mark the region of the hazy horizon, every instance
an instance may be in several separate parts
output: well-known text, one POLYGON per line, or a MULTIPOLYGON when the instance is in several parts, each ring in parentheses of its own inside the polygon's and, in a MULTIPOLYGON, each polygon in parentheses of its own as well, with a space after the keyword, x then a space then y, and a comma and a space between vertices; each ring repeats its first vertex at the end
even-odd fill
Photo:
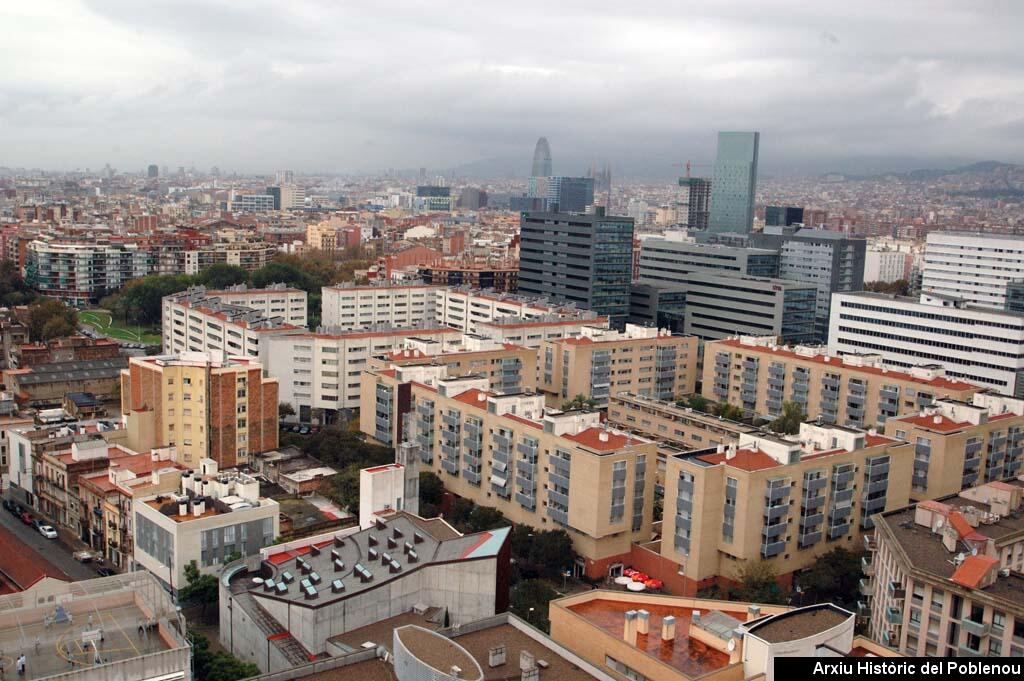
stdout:
POLYGON ((680 172, 672 163, 710 163, 718 130, 760 130, 762 167, 765 173, 872 172, 953 165, 982 160, 1024 162, 1024 72, 1015 29, 1024 23, 1024 5, 1001 3, 861 3, 743 2, 715 3, 650 2, 638 7, 595 2, 519 3, 512 12, 484 3, 379 3, 371 7, 312 2, 163 2, 39 0, 0 7, 0 52, 7 67, 0 75, 0 166, 68 170, 111 166, 134 171, 151 163, 258 174, 286 167, 300 172, 369 173, 386 169, 499 167, 499 175, 527 175, 537 137, 550 139, 555 172, 571 175, 607 162, 620 176, 669 177, 680 172))

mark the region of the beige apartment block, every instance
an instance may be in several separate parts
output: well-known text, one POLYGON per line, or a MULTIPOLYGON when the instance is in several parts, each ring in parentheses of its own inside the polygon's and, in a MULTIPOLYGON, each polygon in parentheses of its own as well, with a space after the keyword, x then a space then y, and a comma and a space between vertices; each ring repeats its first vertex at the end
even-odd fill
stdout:
POLYGON ((418 444, 422 465, 438 473, 448 491, 482 505, 497 508, 513 523, 523 523, 542 530, 566 529, 582 559, 577 571, 595 577, 606 576, 608 567, 629 553, 633 542, 650 540, 653 507, 654 477, 650 469, 656 458, 655 442, 603 427, 599 411, 586 410, 563 411, 546 409, 542 395, 529 393, 502 394, 491 390, 486 377, 436 378, 432 386, 414 379, 399 385, 390 372, 403 372, 404 366, 365 376, 361 427, 367 434, 377 436, 367 421, 368 401, 379 399, 370 384, 395 387, 398 398, 389 408, 391 423, 404 421, 401 439, 418 444))
POLYGON ((733 421, 677 405, 673 401, 661 400, 628 392, 621 392, 610 396, 607 411, 608 422, 615 427, 655 440, 659 444, 657 484, 663 485, 667 458, 680 452, 699 449, 737 442, 741 434, 761 432, 759 428, 749 424, 733 421))
POLYGON ((867 620, 870 637, 891 649, 915 656, 954 657, 1024 657, 1024 529, 1024 482, 1018 479, 988 483, 936 500, 928 500, 877 516, 875 533, 865 542, 871 554, 863 560, 865 576, 859 587, 864 598, 858 605, 858 614, 867 620))
POLYGON ((626 391, 661 399, 670 399, 676 396, 693 392, 697 373, 699 339, 695 337, 671 335, 668 331, 628 324, 623 332, 586 326, 577 337, 542 341, 540 348, 540 388, 551 406, 558 406, 580 394, 597 401, 598 406, 607 407, 610 394, 626 391))
POLYGON ((880 354, 859 354, 829 355, 823 346, 778 346, 774 337, 741 337, 705 343, 701 393, 715 402, 726 402, 762 417, 771 418, 781 413, 784 401, 798 403, 808 418, 859 428, 882 426, 888 418, 920 409, 941 396, 963 400, 982 388, 972 384, 947 378, 939 365, 925 365, 897 371, 885 367, 880 354))
POLYGON ((840 426, 803 423, 798 436, 784 437, 767 434, 741 434, 738 443, 668 457, 661 555, 674 561, 685 578, 685 593, 693 594, 698 587, 729 583, 746 562, 769 561, 783 578, 812 565, 822 555, 837 547, 859 548, 862 534, 873 527, 873 515, 908 503, 912 462, 912 445, 896 439, 840 426))
POLYGON ((974 394, 967 402, 947 398, 939 399, 922 411, 888 420, 885 433, 915 445, 911 498, 916 501, 946 496, 975 485, 1018 476, 1024 461, 1024 400, 1004 396, 994 392, 985 391, 974 394))

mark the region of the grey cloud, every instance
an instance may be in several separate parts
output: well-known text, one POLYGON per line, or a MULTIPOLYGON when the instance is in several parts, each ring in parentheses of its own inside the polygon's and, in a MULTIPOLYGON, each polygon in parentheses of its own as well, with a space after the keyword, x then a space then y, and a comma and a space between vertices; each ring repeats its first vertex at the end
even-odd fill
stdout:
POLYGON ((535 137, 544 134, 552 141, 556 170, 573 171, 592 159, 660 172, 671 159, 708 159, 717 128, 761 129, 764 163, 783 167, 815 160, 877 155, 950 156, 1024 161, 1019 115, 1024 99, 1024 65, 1017 57, 1016 30, 1024 15, 1016 3, 893 2, 837 3, 778 2, 682 3, 519 2, 513 6, 474 2, 144 2, 95 0, 70 8, 55 0, 39 0, 16 14, 0 8, 0 24, 12 27, 12 40, 0 41, 0 61, 16 66, 0 73, 0 165, 140 167, 150 162, 268 171, 278 167, 343 171, 464 164, 481 158, 520 157, 527 166, 535 137))

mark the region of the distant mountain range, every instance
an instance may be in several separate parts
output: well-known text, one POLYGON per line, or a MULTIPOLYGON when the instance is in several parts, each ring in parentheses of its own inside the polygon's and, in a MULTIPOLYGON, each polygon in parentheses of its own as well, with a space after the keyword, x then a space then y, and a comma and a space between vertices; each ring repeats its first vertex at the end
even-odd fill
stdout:
POLYGON ((860 175, 856 175, 838 172, 821 174, 823 178, 832 175, 841 175, 845 180, 862 181, 879 180, 890 178, 908 181, 930 181, 953 175, 970 174, 990 174, 1000 171, 1011 171, 1016 172, 1024 170, 1024 166, 990 160, 949 168, 938 168, 918 169, 902 172, 888 172, 860 175))

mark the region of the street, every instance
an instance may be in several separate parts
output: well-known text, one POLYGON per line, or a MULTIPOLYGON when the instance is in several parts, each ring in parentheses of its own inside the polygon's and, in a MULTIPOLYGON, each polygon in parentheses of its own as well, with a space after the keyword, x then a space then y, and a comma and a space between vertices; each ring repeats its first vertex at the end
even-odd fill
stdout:
POLYGON ((81 564, 73 558, 72 552, 78 549, 78 545, 72 544, 69 532, 64 528, 58 528, 59 539, 52 540, 46 539, 35 528, 25 524, 5 509, 0 508, 0 524, 47 559, 51 563, 62 570, 74 580, 91 579, 99 576, 96 572, 96 564, 81 564))

